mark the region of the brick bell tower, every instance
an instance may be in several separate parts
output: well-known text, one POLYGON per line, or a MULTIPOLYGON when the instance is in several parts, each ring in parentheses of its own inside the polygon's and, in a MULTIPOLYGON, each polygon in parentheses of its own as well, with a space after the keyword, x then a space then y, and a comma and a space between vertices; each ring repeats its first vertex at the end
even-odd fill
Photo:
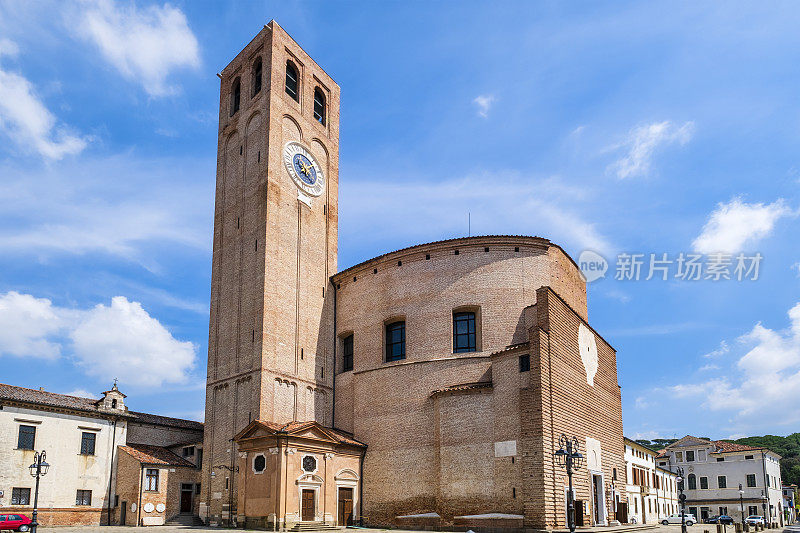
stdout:
POLYGON ((253 419, 279 423, 314 420, 326 426, 332 425, 333 345, 333 290, 328 277, 337 270, 339 103, 341 89, 275 21, 269 22, 221 73, 217 163, 202 492, 200 499, 200 516, 215 524, 227 524, 236 519, 236 446, 231 439, 253 419))

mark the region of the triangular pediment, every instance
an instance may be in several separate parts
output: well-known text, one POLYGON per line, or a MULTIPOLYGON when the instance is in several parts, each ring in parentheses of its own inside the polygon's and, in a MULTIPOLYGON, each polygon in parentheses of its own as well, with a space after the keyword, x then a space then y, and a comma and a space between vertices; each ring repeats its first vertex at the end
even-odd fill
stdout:
POLYGON ((311 422, 306 425, 295 428, 288 428, 287 433, 292 437, 308 439, 319 441, 323 441, 332 443, 336 443, 337 441, 334 435, 328 431, 322 426, 315 422, 311 422))
POLYGON ((707 440, 702 439, 688 435, 666 447, 670 449, 681 447, 695 446, 708 445, 713 444, 707 440))
POLYGON ((273 437, 278 435, 324 442, 335 444, 339 442, 334 432, 314 421, 302 422, 295 421, 282 425, 258 420, 254 420, 238 433, 234 438, 235 441, 264 437, 273 437))

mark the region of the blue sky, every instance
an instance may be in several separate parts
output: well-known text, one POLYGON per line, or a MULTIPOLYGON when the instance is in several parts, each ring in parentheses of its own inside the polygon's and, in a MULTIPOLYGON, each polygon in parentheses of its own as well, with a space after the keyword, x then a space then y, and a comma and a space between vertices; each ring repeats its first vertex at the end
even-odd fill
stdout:
POLYGON ((206 359, 219 70, 271 19, 276 19, 342 87, 339 268, 409 244, 465 235, 469 212, 473 234, 531 234, 551 238, 576 258, 587 248, 609 259, 609 273, 588 286, 590 323, 617 349, 626 434, 631 437, 727 436, 795 432, 800 414, 800 252, 797 248, 800 206, 800 33, 800 9, 793 3, 762 3, 332 2, 12 2, 0 0, 0 345, 0 382, 80 394, 99 393, 117 377, 132 409, 202 419, 206 359), (617 255, 704 253, 762 254, 758 280, 696 281, 669 279, 614 280, 617 255))

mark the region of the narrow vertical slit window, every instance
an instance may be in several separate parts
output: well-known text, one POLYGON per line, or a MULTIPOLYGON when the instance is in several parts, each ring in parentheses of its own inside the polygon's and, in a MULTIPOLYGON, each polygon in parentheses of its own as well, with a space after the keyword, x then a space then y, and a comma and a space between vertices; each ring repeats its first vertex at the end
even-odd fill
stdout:
POLYGON ((298 70, 291 61, 287 61, 286 67, 285 92, 295 100, 299 102, 299 95, 298 70))
POLYGON ((262 83, 262 70, 263 70, 261 58, 257 58, 253 65, 252 71, 251 88, 251 96, 255 96, 261 91, 262 83))
POLYGON ((240 109, 241 91, 241 81, 238 76, 234 81, 232 85, 230 99, 230 116, 232 116, 240 109))
POLYGON ((342 371, 345 372, 353 370, 353 363, 354 347, 353 340, 354 338, 352 334, 350 334, 342 339, 342 371))
POLYGON ((314 93, 314 119, 323 125, 327 124, 326 123, 326 119, 325 98, 324 94, 320 88, 316 86, 314 93))

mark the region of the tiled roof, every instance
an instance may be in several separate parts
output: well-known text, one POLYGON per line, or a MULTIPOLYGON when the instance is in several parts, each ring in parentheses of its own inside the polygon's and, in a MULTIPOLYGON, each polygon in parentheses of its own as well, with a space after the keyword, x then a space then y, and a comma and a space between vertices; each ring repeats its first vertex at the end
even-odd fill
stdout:
MULTIPOLYGON (((3 400, 20 402, 49 407, 76 410, 96 414, 107 417, 109 413, 99 409, 100 399, 95 399, 55 393, 0 383, 0 404, 3 400)), ((129 411, 125 412, 115 411, 114 416, 124 416, 137 419, 140 423, 161 425, 199 431, 203 431, 203 424, 195 421, 169 417, 146 413, 129 411)))
POLYGON ((718 447, 719 449, 716 451, 721 453, 730 452, 759 451, 763 449, 737 443, 725 441, 710 441, 718 447))
MULTIPOLYGON (((351 266, 332 276, 332 278, 339 278, 344 274, 360 268, 369 263, 383 259, 394 254, 403 253, 418 249, 446 244, 462 244, 467 245, 475 243, 476 244, 482 240, 496 240, 501 239, 511 241, 518 243, 533 243, 546 246, 554 246, 560 249, 562 248, 545 238, 535 236, 519 235, 483 235, 481 236, 461 237, 418 244, 385 253, 351 266)), ((570 259, 574 264, 574 262, 570 256, 564 252, 570 259)))
POLYGON ((9 400, 35 404, 52 407, 72 409, 87 411, 98 411, 97 406, 99 399, 93 399, 49 392, 42 390, 21 387, 4 384, 0 384, 0 400, 9 400))
MULTIPOLYGON (((348 444, 366 448, 365 444, 353 438, 352 435, 341 430, 323 426, 315 421, 294 421, 284 424, 279 424, 272 422, 258 420, 254 420, 248 427, 253 424, 257 424, 269 428, 278 433, 295 434, 312 427, 317 427, 334 438, 339 443, 348 444)), ((248 430, 245 427, 239 435, 243 434, 248 430)))
POLYGON ((529 348, 530 344, 529 340, 521 343, 512 344, 505 347, 492 353, 491 355, 497 355, 506 352, 518 349, 524 349, 529 348))
POLYGON ((195 467, 195 465, 181 457, 164 447, 143 444, 129 443, 125 446, 120 446, 121 449, 125 451, 135 459, 140 462, 146 464, 175 466, 182 467, 195 467))
POLYGON ((137 421, 142 423, 167 426, 199 431, 203 431, 204 427, 203 423, 192 420, 181 419, 153 414, 130 411, 131 414, 137 417, 137 421))
POLYGON ((480 382, 476 382, 460 384, 447 387, 441 389, 433 390, 432 395, 441 393, 463 391, 487 388, 492 388, 494 384, 490 381, 484 381, 480 382))

